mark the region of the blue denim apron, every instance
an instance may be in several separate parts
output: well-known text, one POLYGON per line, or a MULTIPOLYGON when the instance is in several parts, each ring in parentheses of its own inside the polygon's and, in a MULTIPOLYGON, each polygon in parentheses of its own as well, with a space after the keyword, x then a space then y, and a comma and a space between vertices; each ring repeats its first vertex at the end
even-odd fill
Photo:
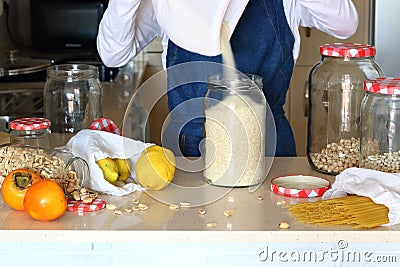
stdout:
MULTIPOLYGON (((294 42, 294 38, 286 19, 283 7, 282 0, 250 0, 231 38, 231 44, 237 69, 244 73, 259 74, 263 79, 263 91, 274 117, 277 136, 275 156, 296 156, 296 151, 293 134, 289 123, 284 114, 283 107, 293 70, 294 62, 292 51, 294 42)), ((171 116, 171 121, 166 132, 187 118, 191 121, 180 127, 178 143, 181 153, 185 156, 200 156, 199 146, 203 135, 202 129, 203 119, 191 113, 202 114, 201 99, 205 94, 207 89, 205 83, 196 83, 176 85, 174 81, 178 74, 168 73, 168 105, 170 110, 174 111, 171 116), (190 106, 195 108, 184 107, 183 102, 199 98, 199 101, 193 101, 190 106)), ((170 40, 168 44, 167 63, 168 68, 183 63, 197 61, 209 61, 222 63, 222 56, 209 57, 190 52, 177 46, 170 40)), ((163 141, 163 145, 170 147, 169 143, 163 141)), ((170 148, 176 153, 176 149, 170 148)))

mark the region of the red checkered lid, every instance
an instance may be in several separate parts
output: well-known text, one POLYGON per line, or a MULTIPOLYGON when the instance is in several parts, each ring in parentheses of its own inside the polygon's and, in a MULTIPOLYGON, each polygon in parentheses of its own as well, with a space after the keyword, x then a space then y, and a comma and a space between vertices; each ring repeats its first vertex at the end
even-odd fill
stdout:
POLYGON ((20 118, 10 122, 9 127, 13 130, 36 130, 49 128, 51 124, 49 119, 42 118, 20 118))
POLYGON ((112 120, 105 118, 101 118, 95 121, 90 125, 90 129, 95 130, 99 130, 117 134, 118 135, 122 135, 122 133, 119 128, 112 120))
POLYGON ((400 78, 378 78, 374 79, 367 79, 364 83, 364 89, 366 92, 384 94, 392 95, 396 95, 400 94, 400 78))
POLYGON ((351 43, 332 43, 328 44, 324 44, 320 46, 320 54, 325 56, 340 57, 350 57, 354 58, 359 57, 371 57, 375 56, 376 50, 374 46, 369 45, 365 44, 351 43))
POLYGON ((330 188, 331 184, 329 180, 319 177, 312 176, 306 175, 290 175, 286 176, 277 177, 271 180, 271 190, 275 193, 286 196, 293 197, 304 198, 317 197, 321 196, 330 188))
POLYGON ((100 210, 104 208, 106 204, 105 200, 101 199, 102 198, 97 197, 90 203, 83 203, 82 200, 77 200, 71 199, 71 198, 67 200, 68 207, 67 205, 67 210, 73 212, 77 212, 81 213, 86 212, 91 212, 100 210))

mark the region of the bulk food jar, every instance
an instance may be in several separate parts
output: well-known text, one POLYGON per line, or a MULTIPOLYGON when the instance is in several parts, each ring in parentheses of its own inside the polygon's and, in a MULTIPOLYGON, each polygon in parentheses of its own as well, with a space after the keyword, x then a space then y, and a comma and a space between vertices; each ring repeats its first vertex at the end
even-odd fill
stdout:
POLYGON ((68 140, 81 129, 88 129, 93 121, 102 117, 102 98, 101 85, 98 76, 98 69, 96 66, 81 64, 64 64, 62 65, 55 65, 47 68, 47 79, 44 88, 44 106, 45 118, 51 120, 51 128, 52 134, 51 138, 52 146, 64 146, 68 140))
POLYGON ((400 172, 400 78, 379 78, 365 81, 365 91, 367 92, 362 102, 361 113, 361 140, 360 167, 372 169, 387 172, 400 172))
POLYGON ((266 116, 266 100, 260 88, 262 88, 262 78, 256 75, 232 74, 233 75, 217 74, 209 77, 208 81, 207 92, 204 101, 204 113, 205 167, 203 173, 205 179, 208 183, 219 186, 232 187, 240 187, 256 185, 262 182, 265 177, 265 138, 266 116))
POLYGON ((375 48, 369 45, 350 43, 333 43, 320 46, 321 60, 311 69, 309 80, 309 103, 308 126, 307 154, 310 165, 317 171, 330 174, 337 174, 349 167, 358 166, 359 160, 360 130, 360 113, 361 103, 365 93, 363 88, 365 80, 379 77, 383 77, 383 72, 374 60, 375 48))

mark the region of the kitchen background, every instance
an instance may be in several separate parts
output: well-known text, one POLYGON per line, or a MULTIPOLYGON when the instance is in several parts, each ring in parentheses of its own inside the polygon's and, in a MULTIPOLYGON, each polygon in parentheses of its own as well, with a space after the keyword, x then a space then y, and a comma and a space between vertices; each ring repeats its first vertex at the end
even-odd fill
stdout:
MULTIPOLYGON (((112 119, 121 126, 125 108, 131 96, 141 83, 162 69, 161 58, 162 47, 158 38, 127 65, 120 68, 106 68, 98 57, 92 39, 97 33, 97 24, 108 0, 0 0, 0 131, 8 132, 8 122, 15 117, 42 115, 42 92, 45 80, 45 64, 70 63, 85 63, 97 65, 100 71, 100 77, 103 87, 105 105, 113 106, 113 112, 103 115, 112 119), (16 69, 16 76, 1 72, 2 69, 7 70, 16 69), (38 68, 33 74, 22 71, 32 67, 38 68), (18 59, 15 64, 10 66, 10 56, 18 59), (90 20, 80 21, 82 17, 90 20), (86 25, 86 27, 77 27, 77 25, 86 25)), ((395 0, 353 0, 358 10, 360 18, 358 30, 354 36, 344 41, 374 44, 377 49, 376 60, 387 76, 400 76, 399 64, 400 54, 397 50, 400 37, 396 30, 399 18, 396 12, 400 7, 400 2, 395 0)), ((320 59, 319 46, 324 43, 333 42, 344 42, 314 29, 300 28, 302 41, 300 55, 296 64, 285 107, 286 112, 293 129, 297 144, 298 156, 306 156, 307 115, 307 97, 308 75, 313 65, 320 59)), ((165 97, 157 104, 150 114, 148 141, 160 144, 160 132, 162 124, 168 113, 165 97)))

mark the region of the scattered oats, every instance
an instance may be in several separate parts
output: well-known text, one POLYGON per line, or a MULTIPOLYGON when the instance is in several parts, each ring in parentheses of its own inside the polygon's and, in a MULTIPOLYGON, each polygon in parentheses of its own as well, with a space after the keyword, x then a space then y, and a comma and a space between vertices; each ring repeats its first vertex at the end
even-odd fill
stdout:
POLYGON ((114 210, 114 214, 118 215, 122 215, 122 211, 120 210, 114 210))
POLYGON ((183 207, 189 207, 192 205, 190 203, 186 202, 180 202, 180 206, 183 207))
POLYGON ((135 206, 131 208, 133 209, 131 210, 135 211, 139 211, 141 209, 137 206, 135 206))
POLYGON ((107 202, 106 207, 106 209, 111 210, 115 210, 116 208, 116 206, 112 204, 108 204, 107 202))
POLYGON ((228 217, 232 216, 234 212, 232 211, 234 210, 226 210, 226 212, 225 210, 223 214, 228 217))
POLYGON ((207 214, 206 213, 206 210, 202 208, 198 210, 198 214, 203 215, 207 214))
POLYGON ((174 204, 170 204, 169 208, 174 210, 178 210, 179 208, 179 206, 174 204))
POLYGON ((264 197, 263 196, 259 196, 256 198, 260 201, 264 199, 264 197))
POLYGON ((148 206, 147 205, 139 206, 141 205, 138 206, 139 210, 143 211, 148 210, 148 206))
POLYGON ((132 208, 125 208, 125 211, 128 213, 132 212, 132 208))
POLYGON ((278 227, 282 229, 287 229, 291 226, 286 222, 282 222, 280 223, 279 223, 278 227))
POLYGON ((76 200, 77 201, 81 199, 80 196, 79 192, 77 191, 73 191, 72 195, 75 201, 76 200))
POLYGON ((140 203, 139 202, 139 199, 133 199, 133 203, 136 204, 140 203))
POLYGON ((282 206, 286 204, 287 203, 283 200, 276 202, 277 207, 278 206, 282 206))
POLYGON ((87 197, 82 200, 82 202, 86 204, 92 203, 93 201, 94 200, 90 197, 87 197))
POLYGON ((212 223, 207 223, 207 227, 210 228, 218 226, 216 225, 218 224, 214 222, 212 223))

